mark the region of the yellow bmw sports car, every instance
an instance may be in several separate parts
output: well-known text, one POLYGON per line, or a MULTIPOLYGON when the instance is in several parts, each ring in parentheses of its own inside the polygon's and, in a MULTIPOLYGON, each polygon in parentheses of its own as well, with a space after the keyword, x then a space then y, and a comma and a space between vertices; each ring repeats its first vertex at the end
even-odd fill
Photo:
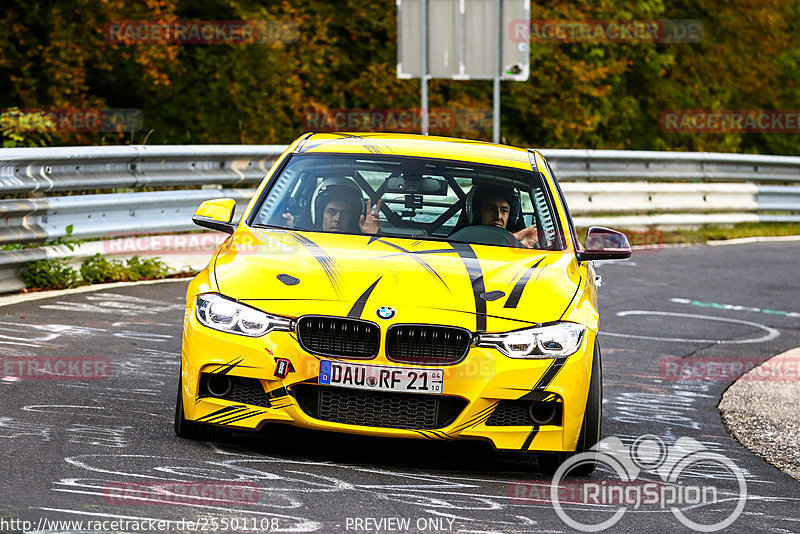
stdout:
POLYGON ((196 224, 231 234, 188 288, 184 323, 181 369, 174 430, 181 437, 199 438, 215 427, 258 430, 267 423, 283 423, 318 430, 433 440, 481 439, 500 449, 541 453, 540 466, 553 469, 571 453, 585 451, 600 439, 602 386, 595 277, 591 260, 628 258, 632 252, 624 234, 593 226, 581 245, 551 168, 539 152, 479 142, 427 136, 335 133, 305 135, 296 140, 272 167, 238 223, 233 222, 233 199, 204 201, 193 218, 196 224))

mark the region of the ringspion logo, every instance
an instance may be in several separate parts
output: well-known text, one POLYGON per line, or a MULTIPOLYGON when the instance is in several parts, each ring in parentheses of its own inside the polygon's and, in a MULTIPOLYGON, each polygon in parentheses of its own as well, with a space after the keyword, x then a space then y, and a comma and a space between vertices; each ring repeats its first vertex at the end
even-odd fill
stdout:
POLYGON ((700 532, 715 532, 731 526, 743 512, 747 499, 747 489, 744 473, 730 458, 711 450, 693 438, 681 437, 670 447, 660 438, 650 434, 640 436, 629 446, 614 436, 603 439, 588 451, 574 455, 560 465, 553 477, 547 497, 561 520, 570 527, 583 532, 599 532, 617 525, 629 509, 668 511, 685 527, 700 532), (612 473, 611 478, 602 481, 590 480, 578 483, 577 490, 575 480, 566 479, 573 469, 590 462, 594 463, 612 473), (712 504, 716 512, 710 522, 702 522, 702 516, 692 512, 712 504), (587 505, 599 505, 613 513, 588 515, 579 513, 587 505), (697 477, 692 472, 697 469, 712 469, 719 475, 715 478, 697 477), (737 487, 732 496, 728 488, 719 488, 717 480, 723 480, 737 487))

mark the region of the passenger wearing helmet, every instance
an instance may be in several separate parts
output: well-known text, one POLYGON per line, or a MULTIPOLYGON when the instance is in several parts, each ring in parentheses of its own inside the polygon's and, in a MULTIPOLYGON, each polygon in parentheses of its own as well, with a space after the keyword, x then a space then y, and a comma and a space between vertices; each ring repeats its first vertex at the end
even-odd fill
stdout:
MULTIPOLYGON (((311 206, 313 227, 328 232, 355 233, 359 231, 366 234, 375 234, 382 227, 379 215, 382 202, 380 198, 373 209, 371 201, 368 202, 368 209, 366 214, 362 213, 364 207, 361 190, 352 180, 343 177, 327 178, 319 185, 313 196, 311 206)), ((293 225, 295 217, 288 212, 282 215, 289 225, 293 225)))
POLYGON ((538 234, 536 224, 526 227, 521 211, 520 193, 516 188, 494 187, 482 185, 475 185, 467 196, 467 215, 470 223, 493 226, 509 231, 528 248, 533 248, 538 242, 538 234))

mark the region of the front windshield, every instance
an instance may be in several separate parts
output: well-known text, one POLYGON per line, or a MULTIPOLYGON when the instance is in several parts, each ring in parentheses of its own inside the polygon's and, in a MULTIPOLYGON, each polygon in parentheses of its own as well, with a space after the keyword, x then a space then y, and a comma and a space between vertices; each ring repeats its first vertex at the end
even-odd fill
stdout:
POLYGON ((334 155, 294 155, 271 185, 251 220, 252 227, 267 226, 298 230, 445 240, 456 242, 562 251, 564 240, 549 192, 538 173, 508 168, 453 161, 392 156, 334 155))

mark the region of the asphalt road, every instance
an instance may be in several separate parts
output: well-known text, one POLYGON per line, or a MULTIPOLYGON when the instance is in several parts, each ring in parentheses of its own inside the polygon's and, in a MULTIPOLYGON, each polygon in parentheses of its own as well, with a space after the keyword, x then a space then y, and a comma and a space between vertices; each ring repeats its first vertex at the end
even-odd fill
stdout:
MULTIPOLYGON (((395 532, 405 528, 417 532, 557 532, 574 530, 555 511, 548 477, 537 473, 535 460, 491 452, 484 444, 379 439, 308 432, 274 426, 257 435, 237 434, 215 443, 181 440, 172 433, 185 281, 99 290, 0 307, 0 355, 4 362, 39 357, 75 357, 110 366, 110 377, 93 380, 2 380, 0 386, 0 531, 152 532, 161 527, 194 531, 395 532), (155 486, 173 482, 188 493, 212 487, 225 502, 201 502, 156 494, 155 486), (59 520, 85 521, 71 526, 52 523, 59 520)), ((604 377, 604 435, 618 438, 626 446, 663 443, 670 458, 686 457, 687 437, 709 455, 665 483, 657 470, 658 455, 645 447, 631 457, 642 469, 622 485, 623 476, 607 464, 588 479, 568 479, 563 488, 594 484, 593 502, 556 494, 568 519, 592 526, 621 515, 609 531, 690 532, 688 521, 711 525, 735 517, 729 530, 788 532, 800 531, 800 483, 744 449, 726 433, 716 406, 731 380, 684 365, 702 362, 758 362, 800 344, 800 282, 797 275, 800 242, 674 248, 636 253, 630 261, 597 266, 604 280, 600 298, 604 377), (654 503, 628 497, 626 510, 600 490, 610 487, 655 488, 659 496, 654 503), (675 380, 675 367, 702 371, 687 380, 675 380)))

